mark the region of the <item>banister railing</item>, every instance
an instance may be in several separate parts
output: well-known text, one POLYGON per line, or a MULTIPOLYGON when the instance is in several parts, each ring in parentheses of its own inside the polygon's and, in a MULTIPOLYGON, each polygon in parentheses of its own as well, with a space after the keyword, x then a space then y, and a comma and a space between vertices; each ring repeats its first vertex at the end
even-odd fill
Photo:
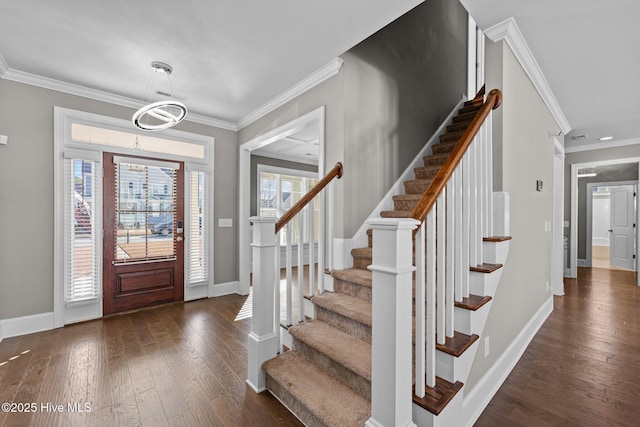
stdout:
POLYGON ((456 332, 454 304, 470 296, 470 269, 482 264, 483 254, 482 241, 493 234, 492 139, 491 112, 502 103, 502 93, 493 89, 485 98, 483 90, 476 96, 474 104, 479 108, 454 148, 411 213, 409 218, 385 218, 368 221, 373 233, 373 261, 370 267, 373 273, 372 340, 372 411, 370 424, 382 426, 411 425, 413 400, 436 415, 441 409, 432 406, 434 391, 439 389, 437 376, 451 383, 466 381, 467 365, 457 364, 438 352, 456 332), (415 266, 412 260, 412 252, 415 257, 415 266))
POLYGON ((411 212, 410 217, 424 223, 428 212, 433 208, 438 196, 444 189, 481 127, 491 111, 499 107, 502 101, 502 93, 497 89, 493 89, 487 96, 486 100, 450 154, 446 162, 437 174, 421 199, 411 212))
MULTIPOLYGON (((279 219, 271 217, 253 217, 249 220, 253 223, 252 258, 252 319, 248 342, 248 384, 257 392, 263 391, 266 386, 262 363, 276 356, 282 350, 283 342, 288 336, 281 334, 281 325, 287 327, 293 324, 294 312, 297 312, 297 321, 302 322, 309 313, 305 313, 306 295, 312 296, 324 292, 324 273, 325 257, 329 260, 328 268, 331 269, 333 228, 332 185, 333 180, 342 176, 343 167, 339 161, 328 173, 305 194, 279 219), (293 220, 298 216, 297 233, 297 242, 293 242, 293 220), (285 258, 284 263, 285 279, 281 280, 281 256, 285 258), (297 267, 297 282, 294 286, 293 267, 297 267), (319 209, 316 213, 314 199, 319 196, 319 209), (297 298, 293 301, 294 287, 297 287, 297 298), (281 255, 281 242, 285 245, 285 252, 281 255), (325 253, 326 242, 329 242, 327 254, 325 253), (297 249, 297 258, 292 254, 297 249), (286 235, 280 236, 281 231, 286 235)), ((285 341, 285 345, 292 345, 285 341)))
POLYGON ((342 177, 343 167, 341 162, 337 162, 335 166, 297 202, 277 221, 275 231, 278 232, 292 219, 301 212, 303 208, 314 198, 335 178, 339 179, 342 177))

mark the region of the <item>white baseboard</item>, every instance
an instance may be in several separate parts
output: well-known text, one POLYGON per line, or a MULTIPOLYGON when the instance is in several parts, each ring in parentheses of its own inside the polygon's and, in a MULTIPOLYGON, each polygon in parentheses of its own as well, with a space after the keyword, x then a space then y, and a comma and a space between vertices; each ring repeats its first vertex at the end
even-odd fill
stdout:
POLYGON ((239 289, 240 281, 233 281, 231 282, 209 285, 209 289, 208 296, 211 297, 216 297, 238 293, 239 289))
POLYGON ((553 297, 550 297, 529 321, 512 343, 481 379, 477 385, 467 394, 465 394, 461 419, 465 421, 467 426, 471 426, 475 423, 515 366, 527 348, 529 344, 553 310, 553 297))
POLYGON ((577 259, 577 263, 578 267, 590 267, 590 266, 586 259, 577 259))
POLYGON ((54 328, 53 312, 47 312, 49 313, 44 313, 7 319, 0 321, 0 339, 14 337, 39 332, 50 330, 54 328))

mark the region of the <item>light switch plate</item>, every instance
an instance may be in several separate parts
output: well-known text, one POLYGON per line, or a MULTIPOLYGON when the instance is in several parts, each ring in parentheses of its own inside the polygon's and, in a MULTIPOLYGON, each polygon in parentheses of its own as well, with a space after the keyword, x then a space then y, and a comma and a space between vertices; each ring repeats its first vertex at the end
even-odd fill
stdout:
POLYGON ((4 145, 8 144, 8 136, 6 135, 0 135, 0 145, 4 145))
POLYGON ((234 226, 233 225, 233 220, 230 218, 219 218, 218 223, 218 227, 222 228, 226 228, 234 226))

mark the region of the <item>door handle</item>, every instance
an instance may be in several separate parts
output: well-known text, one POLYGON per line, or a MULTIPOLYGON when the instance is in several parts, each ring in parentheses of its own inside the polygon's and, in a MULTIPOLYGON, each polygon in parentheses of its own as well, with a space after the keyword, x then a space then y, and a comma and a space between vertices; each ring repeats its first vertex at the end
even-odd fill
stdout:
POLYGON ((613 232, 613 230, 611 229, 609 229, 608 232, 613 232))
POLYGON ((179 242, 183 241, 183 238, 181 236, 177 236, 179 237, 176 237, 176 241, 179 242))

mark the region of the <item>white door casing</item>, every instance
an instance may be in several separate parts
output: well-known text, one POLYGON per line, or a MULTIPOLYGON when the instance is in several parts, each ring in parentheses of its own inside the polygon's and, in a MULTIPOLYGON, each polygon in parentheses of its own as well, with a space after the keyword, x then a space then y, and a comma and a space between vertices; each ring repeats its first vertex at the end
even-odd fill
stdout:
POLYGON ((635 193, 635 188, 631 185, 613 187, 610 192, 610 265, 618 267, 633 270, 635 270, 634 248, 635 246, 635 205, 634 201, 635 193))

